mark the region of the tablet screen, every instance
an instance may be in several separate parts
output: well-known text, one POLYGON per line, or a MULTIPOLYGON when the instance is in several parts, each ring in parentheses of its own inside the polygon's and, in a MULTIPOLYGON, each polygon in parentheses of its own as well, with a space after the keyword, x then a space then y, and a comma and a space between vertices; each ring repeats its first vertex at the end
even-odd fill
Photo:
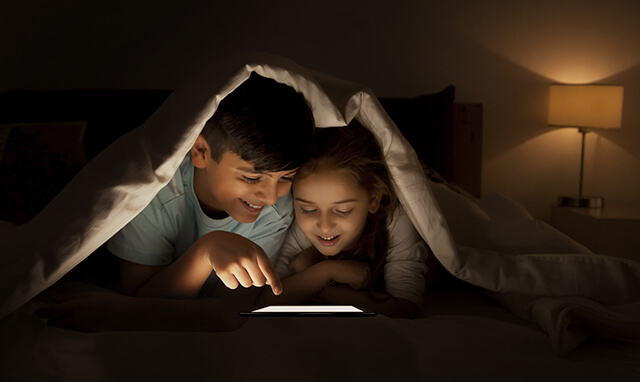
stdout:
POLYGON ((273 305, 258 309, 251 312, 240 313, 241 315, 254 316, 344 316, 366 316, 375 315, 375 313, 366 312, 352 305, 273 305))

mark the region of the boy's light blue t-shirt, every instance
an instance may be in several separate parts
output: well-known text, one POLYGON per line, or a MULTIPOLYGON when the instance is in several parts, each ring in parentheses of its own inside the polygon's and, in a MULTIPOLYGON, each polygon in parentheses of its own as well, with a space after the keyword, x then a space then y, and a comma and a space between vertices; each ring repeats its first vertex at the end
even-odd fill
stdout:
POLYGON ((274 206, 266 206, 256 221, 249 223, 239 223, 230 216, 220 220, 212 219, 203 212, 193 189, 193 179, 194 169, 190 154, 188 154, 171 181, 157 194, 147 207, 120 231, 110 239, 107 245, 109 251, 118 257, 137 264, 161 266, 170 264, 183 254, 196 240, 205 234, 216 230, 232 232, 243 236, 257 244, 263 249, 274 264, 287 230, 293 218, 293 204, 290 192, 280 198, 274 206))

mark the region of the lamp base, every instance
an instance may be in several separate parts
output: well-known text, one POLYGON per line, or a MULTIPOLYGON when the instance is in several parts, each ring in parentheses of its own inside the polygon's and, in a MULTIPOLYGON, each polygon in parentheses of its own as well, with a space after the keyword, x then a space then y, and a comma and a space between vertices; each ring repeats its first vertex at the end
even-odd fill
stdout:
POLYGON ((594 196, 576 196, 559 196, 557 202, 560 207, 588 208, 604 208, 604 200, 602 197, 594 196))

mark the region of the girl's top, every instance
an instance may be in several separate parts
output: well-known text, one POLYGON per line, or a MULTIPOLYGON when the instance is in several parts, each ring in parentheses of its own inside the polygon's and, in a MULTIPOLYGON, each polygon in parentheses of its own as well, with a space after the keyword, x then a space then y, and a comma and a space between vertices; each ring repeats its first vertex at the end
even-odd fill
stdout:
MULTIPOLYGON (((387 293, 396 298, 401 298, 412 302, 420 307, 423 302, 426 283, 425 278, 427 270, 426 260, 430 251, 402 208, 398 205, 391 223, 388 228, 389 236, 389 247, 384 267, 384 278, 387 293)), ((306 237, 297 224, 293 224, 289 229, 275 266, 278 275, 282 278, 288 277, 291 273, 288 269, 289 262, 296 255, 313 245, 306 237)))

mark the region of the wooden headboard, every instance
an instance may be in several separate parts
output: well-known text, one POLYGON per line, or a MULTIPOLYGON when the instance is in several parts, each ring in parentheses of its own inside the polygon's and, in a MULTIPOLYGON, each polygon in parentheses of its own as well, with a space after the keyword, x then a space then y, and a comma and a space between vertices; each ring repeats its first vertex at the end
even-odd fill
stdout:
POLYGON ((438 173, 447 181, 455 184, 474 196, 479 197, 481 193, 482 138, 482 105, 478 103, 454 103, 455 89, 452 85, 438 93, 421 95, 413 98, 379 97, 381 103, 389 115, 395 122, 401 132, 414 148, 420 160, 438 173))
POLYGON ((446 141, 447 148, 445 165, 441 172, 444 178, 461 187, 477 197, 481 196, 482 143, 483 132, 482 117, 483 113, 482 104, 476 103, 455 103, 453 110, 453 119, 449 136, 446 141))

